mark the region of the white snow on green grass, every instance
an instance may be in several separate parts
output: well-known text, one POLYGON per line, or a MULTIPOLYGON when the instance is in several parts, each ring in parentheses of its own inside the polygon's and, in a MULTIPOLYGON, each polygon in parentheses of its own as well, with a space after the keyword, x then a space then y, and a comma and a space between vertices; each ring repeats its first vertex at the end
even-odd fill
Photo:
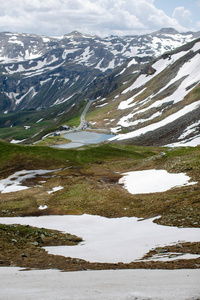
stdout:
POLYGON ((0 193, 6 193, 15 192, 27 189, 30 187, 23 185, 23 182, 28 179, 31 179, 37 176, 44 175, 52 172, 56 170, 23 170, 21 171, 15 172, 14 174, 9 176, 8 178, 0 180, 0 193))
POLYGON ((44 210, 48 208, 47 205, 41 205, 37 208, 40 210, 44 210))
POLYGON ((61 186, 57 186, 59 187, 55 187, 51 190, 53 191, 48 191, 48 194, 50 194, 58 191, 63 189, 63 187, 61 186))

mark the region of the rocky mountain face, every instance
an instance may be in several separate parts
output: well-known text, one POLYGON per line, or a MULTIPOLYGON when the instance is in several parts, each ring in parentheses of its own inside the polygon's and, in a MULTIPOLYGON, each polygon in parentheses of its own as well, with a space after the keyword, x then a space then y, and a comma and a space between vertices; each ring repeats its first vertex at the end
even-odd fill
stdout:
POLYGON ((146 63, 167 51, 170 51, 196 38, 199 34, 190 32, 181 34, 173 29, 169 28, 150 34, 139 36, 133 36, 100 38, 96 36, 84 35, 76 31, 58 38, 48 37, 26 34, 16 34, 5 32, 0 34, 0 113, 11 111, 17 111, 31 109, 43 109, 65 103, 69 105, 86 98, 95 98, 101 96, 105 96, 117 87, 117 81, 113 83, 113 77, 108 77, 104 81, 104 77, 123 65, 123 63, 129 62, 128 66, 132 66, 131 72, 136 72, 142 68, 146 63))
POLYGON ((45 123, 48 118, 48 123, 56 126, 62 122, 63 116, 70 115, 72 111, 77 109, 82 100, 93 99, 93 123, 96 127, 105 128, 117 134, 115 141, 122 141, 128 143, 136 143, 150 145, 161 145, 189 139, 199 135, 199 79, 199 41, 194 40, 200 36, 200 32, 180 33, 173 29, 166 28, 153 33, 140 36, 111 37, 103 38, 95 36, 84 35, 76 31, 58 38, 26 34, 0 33, 0 128, 12 128, 12 133, 15 126, 21 126, 29 128, 31 118, 31 125, 36 124, 34 135, 44 132, 45 123))
MULTIPOLYGON (((105 98, 100 99, 93 104, 93 109, 96 115, 91 119, 93 126, 107 128, 116 134, 114 141, 130 144, 150 145, 193 145, 200 144, 200 38, 173 51, 164 54, 147 65, 138 73, 133 72, 128 81, 124 79, 123 85, 105 98)), ((129 64, 118 76, 123 80, 123 74, 132 67, 129 64)))

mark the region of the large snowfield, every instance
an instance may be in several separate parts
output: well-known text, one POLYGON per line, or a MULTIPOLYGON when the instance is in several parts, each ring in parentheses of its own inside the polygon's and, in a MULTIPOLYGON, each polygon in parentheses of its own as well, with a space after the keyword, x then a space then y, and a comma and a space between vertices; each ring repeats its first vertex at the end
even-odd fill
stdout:
POLYGON ((30 300, 34 299, 41 300, 49 299, 58 300, 135 300, 195 300, 199 299, 200 291, 200 270, 137 270, 119 270, 93 271, 71 272, 60 272, 56 270, 46 270, 20 271, 20 269, 12 267, 2 267, 0 270, 0 299, 5 300, 30 300))
MULTIPOLYGON (((58 230, 67 233, 71 233, 83 238, 83 242, 76 246, 53 246, 44 248, 51 254, 83 259, 91 262, 112 263, 116 263, 120 262, 127 263, 141 259, 150 250, 159 246, 162 247, 183 242, 198 242, 200 235, 200 228, 181 228, 159 225, 153 222, 154 219, 141 220, 135 217, 109 218, 99 216, 83 214, 83 215, 49 216, 31 217, 0 218, 0 223, 9 224, 19 224, 58 230)), ((184 258, 196 258, 200 255, 183 255, 178 257, 179 259, 184 258)), ((166 257, 160 257, 159 260, 166 259, 166 257)), ((173 258, 168 259, 173 261, 173 258)))

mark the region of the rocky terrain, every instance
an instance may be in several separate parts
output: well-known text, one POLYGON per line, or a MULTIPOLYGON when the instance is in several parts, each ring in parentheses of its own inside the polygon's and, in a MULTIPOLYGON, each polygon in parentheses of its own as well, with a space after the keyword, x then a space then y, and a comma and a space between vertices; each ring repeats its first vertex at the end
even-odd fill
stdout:
MULTIPOLYGON (((197 145, 200 141, 200 75, 199 71, 200 65, 200 40, 198 39, 172 51, 164 54, 147 65, 138 73, 134 74, 124 81, 124 85, 114 91, 108 96, 93 103, 93 109, 88 117, 88 121, 95 127, 107 128, 117 135, 113 140, 124 143, 145 145, 149 146, 154 145, 160 146, 173 144, 174 145, 197 145)), ((127 67, 121 72, 127 72, 127 67)))

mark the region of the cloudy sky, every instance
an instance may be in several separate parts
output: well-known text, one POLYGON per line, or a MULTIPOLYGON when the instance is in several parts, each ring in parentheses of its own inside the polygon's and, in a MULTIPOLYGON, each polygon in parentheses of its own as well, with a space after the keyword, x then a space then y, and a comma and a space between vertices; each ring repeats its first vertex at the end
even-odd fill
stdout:
POLYGON ((115 35, 124 35, 141 34, 155 31, 165 27, 172 27, 182 32, 190 30, 195 31, 200 30, 200 0, 0 0, 0 31, 5 31, 31 33, 53 36, 60 36, 75 30, 88 34, 96 34, 100 36, 115 35))

